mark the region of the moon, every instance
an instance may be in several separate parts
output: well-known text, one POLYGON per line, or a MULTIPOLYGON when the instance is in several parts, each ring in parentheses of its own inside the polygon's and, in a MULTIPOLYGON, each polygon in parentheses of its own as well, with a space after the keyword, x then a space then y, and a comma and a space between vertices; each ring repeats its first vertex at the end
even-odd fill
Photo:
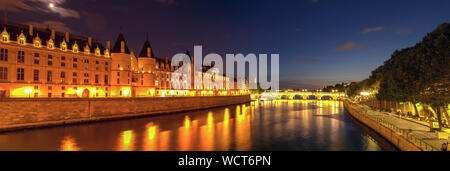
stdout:
POLYGON ((50 8, 54 8, 56 6, 52 3, 50 3, 49 6, 50 8))

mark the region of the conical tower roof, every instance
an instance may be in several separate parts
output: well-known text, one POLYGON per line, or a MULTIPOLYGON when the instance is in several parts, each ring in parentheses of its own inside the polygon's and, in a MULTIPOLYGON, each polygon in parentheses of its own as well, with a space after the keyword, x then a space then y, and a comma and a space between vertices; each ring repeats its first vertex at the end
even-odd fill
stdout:
POLYGON ((125 42, 125 47, 124 49, 126 54, 130 54, 130 51, 127 45, 126 41, 122 32, 123 31, 121 31, 111 51, 111 53, 121 53, 121 43, 122 41, 125 42))

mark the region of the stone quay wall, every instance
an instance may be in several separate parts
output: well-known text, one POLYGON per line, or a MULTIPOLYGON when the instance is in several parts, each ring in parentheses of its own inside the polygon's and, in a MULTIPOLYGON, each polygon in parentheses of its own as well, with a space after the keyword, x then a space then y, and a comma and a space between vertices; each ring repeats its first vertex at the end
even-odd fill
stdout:
POLYGON ((384 126, 378 122, 370 118, 365 116, 350 106, 348 101, 344 101, 344 106, 350 115, 376 132, 382 136, 387 140, 390 142, 399 149, 403 151, 422 151, 422 149, 418 147, 409 141, 404 137, 403 136, 384 126))
POLYGON ((22 129, 70 124, 92 122, 105 120, 118 119, 146 116, 167 114, 188 111, 212 108, 240 104, 251 102, 250 95, 242 96, 225 96, 203 97, 165 97, 143 98, 110 98, 88 99, 77 98, 69 99, 58 99, 54 98, 42 99, 0 99, 0 131, 10 131, 22 129))

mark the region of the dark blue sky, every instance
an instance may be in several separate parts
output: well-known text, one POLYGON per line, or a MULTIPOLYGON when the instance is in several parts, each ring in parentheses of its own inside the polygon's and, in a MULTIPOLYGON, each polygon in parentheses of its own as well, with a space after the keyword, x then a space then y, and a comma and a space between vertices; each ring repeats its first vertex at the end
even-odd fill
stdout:
POLYGON ((450 1, 444 0, 281 0, 138 0, 0 0, 0 6, 8 8, 9 20, 24 23, 49 24, 61 30, 69 30, 73 33, 92 37, 102 41, 110 40, 114 42, 122 25, 128 44, 138 54, 148 32, 154 50, 157 56, 171 56, 189 49, 193 49, 193 45, 203 45, 204 53, 214 52, 223 56, 227 53, 280 53, 280 66, 281 88, 319 88, 325 85, 340 82, 359 81, 369 76, 370 72, 388 59, 393 51, 413 45, 441 23, 450 21, 450 1), (57 8, 49 9, 48 3, 54 3, 57 8))

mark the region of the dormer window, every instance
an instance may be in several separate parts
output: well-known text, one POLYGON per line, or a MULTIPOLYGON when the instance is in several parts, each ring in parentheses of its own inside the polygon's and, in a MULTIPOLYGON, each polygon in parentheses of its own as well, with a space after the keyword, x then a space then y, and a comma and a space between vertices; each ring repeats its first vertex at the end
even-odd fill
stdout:
POLYGON ((77 44, 75 43, 72 48, 74 53, 78 53, 79 52, 79 48, 77 44))
POLYGON ((47 45, 49 49, 53 49, 54 48, 54 44, 53 40, 50 39, 47 44, 49 45, 47 45))
POLYGON ((39 36, 38 34, 34 40, 34 46, 37 47, 41 47, 41 41, 39 37, 39 36))
POLYGON ((90 54, 90 50, 88 46, 85 46, 84 51, 85 54, 89 55, 90 54))
POLYGON ((106 49, 104 53, 105 55, 105 57, 110 57, 110 54, 108 49, 106 49))
POLYGON ((95 55, 98 56, 102 55, 101 54, 101 52, 98 46, 95 51, 95 55))
POLYGON ((19 44, 21 45, 25 45, 26 41, 26 39, 24 35, 22 33, 21 36, 19 38, 19 44))
POLYGON ((64 40, 61 44, 61 49, 62 51, 66 51, 67 49, 67 44, 64 40))
POLYGON ((9 35, 6 30, 6 27, 2 33, 2 42, 6 42, 5 43, 9 41, 9 35))
POLYGON ((41 45, 41 44, 40 40, 36 40, 34 45, 36 46, 34 47, 40 47, 41 45))

